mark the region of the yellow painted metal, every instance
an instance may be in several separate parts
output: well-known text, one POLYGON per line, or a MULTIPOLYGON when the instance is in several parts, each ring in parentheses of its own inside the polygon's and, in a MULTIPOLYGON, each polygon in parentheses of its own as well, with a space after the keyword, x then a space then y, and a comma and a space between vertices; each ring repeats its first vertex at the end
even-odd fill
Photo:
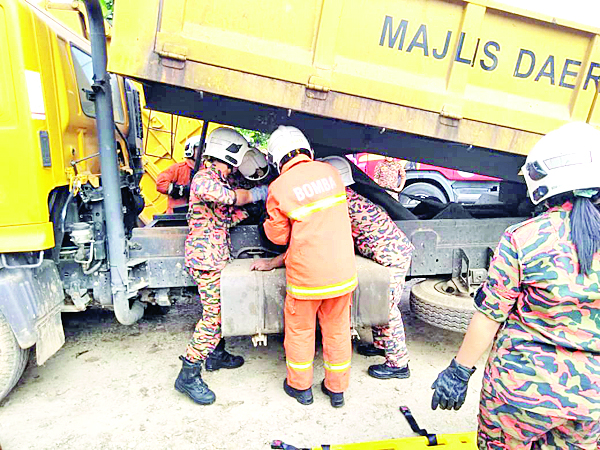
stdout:
MULTIPOLYGON (((4 69, 0 73, 0 139, 3 157, 0 166, 0 253, 9 252, 43 250, 54 246, 54 236, 48 208, 49 194, 57 188, 69 189, 75 178, 88 180, 93 185, 98 185, 99 165, 95 119, 86 115, 82 108, 81 87, 78 83, 74 60, 75 52, 90 53, 89 42, 69 29, 33 1, 15 0, 0 0, 0 63, 4 69)), ((115 90, 116 110, 125 111, 123 81, 119 80, 115 90)), ((118 126, 125 134, 128 125, 126 115, 118 126)))
POLYGON ((3 253, 20 252, 37 251, 50 248, 54 246, 53 233, 53 223, 36 224, 12 226, 6 226, 0 227, 0 247, 3 253))
MULTIPOLYGON (((155 214, 163 214, 167 208, 167 197, 156 191, 156 178, 158 174, 174 163, 183 160, 183 146, 188 138, 199 133, 202 128, 202 122, 194 119, 143 109, 142 119, 144 132, 144 155, 143 160, 145 172, 140 184, 146 205, 144 210, 140 215, 140 219, 145 223, 150 222, 155 214)), ((81 38, 87 38, 87 17, 84 4, 75 0, 69 3, 63 3, 46 0, 30 0, 59 22, 75 32, 81 38)), ((82 185, 88 182, 97 187, 98 183, 98 176, 91 176, 88 171, 81 172, 81 168, 78 163, 78 175, 70 168, 66 169, 71 189, 74 181, 78 180, 82 185)), ((80 99, 75 95, 78 89, 75 84, 65 89, 57 88, 57 94, 65 98, 62 103, 75 109, 80 99)), ((83 127, 81 123, 76 124, 77 131, 76 136, 79 148, 90 145, 95 146, 95 142, 89 142, 87 134, 84 130, 94 123, 87 120, 83 127)), ((64 68, 72 65, 66 56, 63 62, 64 68)), ((68 121, 63 124, 64 129, 68 129, 71 125, 68 121)), ((88 51, 89 45, 86 39, 83 49, 88 51)), ((106 26, 108 36, 110 36, 110 26, 106 26)), ((138 90, 142 93, 142 85, 137 85, 138 90)), ((99 168, 94 167, 94 173, 98 173, 99 168)), ((210 131, 218 125, 210 125, 210 131)), ((64 50, 63 55, 68 55, 68 50, 64 50)), ((74 137, 67 134, 64 139, 74 137)), ((68 110, 63 117, 69 117, 68 110)), ((63 47, 66 42, 59 42, 63 47)), ((80 154, 77 159, 85 156, 80 154)), ((142 108, 144 103, 142 94, 142 108)))
MULTIPOLYGON (((142 178, 140 185, 145 202, 145 208, 139 217, 145 224, 149 223, 155 214, 164 214, 167 208, 167 196, 156 191, 156 177, 174 163, 184 161, 183 152, 185 143, 190 136, 200 135, 203 122, 195 119, 144 109, 143 114, 144 138, 144 153, 143 160, 145 173, 142 178)), ((211 123, 208 128, 208 133, 220 125, 211 123)))
POLYGON ((581 120, 600 126, 595 106, 596 85, 600 78, 600 56, 598 48, 600 29, 516 8, 489 0, 327 0, 251 1, 243 0, 194 2, 189 0, 132 0, 116 5, 109 70, 150 82, 159 82, 335 118, 525 155, 541 135, 568 121, 581 120), (136 52, 131 52, 131 42, 136 42, 136 52))
MULTIPOLYGON (((421 450, 426 450, 438 448, 446 450, 477 450, 476 437, 476 433, 472 432, 471 433, 449 434, 437 435, 438 446, 428 446, 428 440, 424 437, 416 437, 393 439, 389 440, 372 442, 349 444, 331 445, 327 447, 331 450, 421 450)), ((313 450, 323 450, 323 446, 313 447, 313 450)))

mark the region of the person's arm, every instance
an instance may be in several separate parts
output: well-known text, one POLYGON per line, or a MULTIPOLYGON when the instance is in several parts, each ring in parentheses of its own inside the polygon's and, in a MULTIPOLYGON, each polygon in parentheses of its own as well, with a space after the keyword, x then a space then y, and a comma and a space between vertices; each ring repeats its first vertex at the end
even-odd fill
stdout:
POLYGON ((373 180, 376 182, 374 183, 380 184, 381 172, 382 162, 379 162, 376 166, 375 168, 373 180))
POLYGON ((406 172, 404 167, 400 162, 399 165, 398 175, 400 179, 398 183, 398 185, 397 190, 401 192, 404 187, 406 182, 407 175, 406 177, 406 172))
POLYGON ((157 177, 156 182, 156 190, 160 193, 168 195, 169 185, 176 181, 176 164, 173 164, 168 168, 160 173, 157 177))
POLYGON ((268 193, 268 185, 260 185, 252 188, 248 190, 244 189, 235 189, 236 197, 236 206, 242 206, 249 203, 253 203, 266 200, 268 193))
POLYGON ((474 367, 477 362, 491 344, 501 324, 489 318, 479 311, 476 311, 471 320, 462 344, 455 358, 458 363, 466 367, 474 367))
POLYGON ((432 399, 432 409, 436 409, 439 405, 442 409, 459 409, 465 401, 467 390, 468 382, 475 369, 474 365, 492 342, 502 323, 506 321, 521 292, 521 271, 518 247, 511 232, 506 231, 499 243, 489 269, 488 278, 478 291, 474 299, 477 310, 470 322, 466 335, 457 355, 446 369, 439 374, 431 389, 435 390, 432 399))
POLYGON ((265 271, 269 271, 280 267, 284 267, 284 262, 285 254, 282 254, 270 259, 256 259, 252 264, 250 270, 265 271))
POLYGON ((289 242, 291 231, 291 224, 290 220, 280 207, 279 202, 274 196, 269 193, 266 204, 268 217, 265 221, 263 226, 266 237, 273 243, 279 245, 285 245, 289 242))

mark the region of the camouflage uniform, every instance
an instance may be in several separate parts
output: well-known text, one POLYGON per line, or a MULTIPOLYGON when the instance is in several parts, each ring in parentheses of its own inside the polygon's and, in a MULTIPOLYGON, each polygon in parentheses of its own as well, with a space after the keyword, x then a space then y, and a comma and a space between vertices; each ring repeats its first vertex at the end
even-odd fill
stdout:
POLYGON ((570 240, 570 203, 566 203, 535 218, 509 228, 502 237, 491 265, 488 279, 476 297, 477 308, 489 318, 503 324, 497 334, 485 369, 480 408, 478 437, 481 448, 509 448, 528 449, 538 439, 547 443, 547 448, 594 448, 600 433, 598 422, 600 416, 600 254, 596 254, 592 266, 593 275, 587 276, 578 274, 578 262, 574 246, 570 240))
POLYGON ((197 324, 191 340, 187 347, 186 358, 193 363, 204 359, 213 351, 221 337, 220 273, 231 258, 229 229, 247 217, 245 211, 235 206, 236 196, 235 192, 212 165, 197 172, 192 182, 190 190, 189 225, 190 230, 185 243, 185 264, 197 284, 203 310, 201 319, 197 324))
MULTIPOLYGON (((385 189, 390 189, 394 191, 400 190, 403 187, 406 174, 403 164, 400 160, 396 159, 390 160, 386 159, 380 162, 376 165, 373 180, 380 186, 385 189)), ((398 201, 398 193, 390 191, 387 192, 398 201)))
POLYGON ((405 334, 399 306, 400 301, 405 281, 405 276, 409 269, 412 251, 415 249, 406 236, 397 226, 385 211, 379 206, 347 187, 346 192, 354 242, 360 254, 382 265, 390 268, 390 308, 389 325, 373 327, 374 346, 385 350, 386 356, 386 364, 392 367, 402 367, 407 365, 409 360, 405 339, 405 334))

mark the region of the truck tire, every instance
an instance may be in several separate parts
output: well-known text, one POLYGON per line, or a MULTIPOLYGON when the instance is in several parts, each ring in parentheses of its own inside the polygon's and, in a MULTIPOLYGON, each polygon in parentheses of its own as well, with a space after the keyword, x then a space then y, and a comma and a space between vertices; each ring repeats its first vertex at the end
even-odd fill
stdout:
POLYGON ((416 316, 421 320, 436 327, 461 333, 465 333, 475 309, 472 296, 466 294, 448 293, 448 281, 445 279, 433 278, 435 279, 428 279, 417 284, 412 287, 410 298, 411 309, 416 316))
MULTIPOLYGON (((405 187, 401 192, 410 195, 439 201, 440 203, 445 204, 449 201, 443 191, 439 187, 427 182, 415 182, 405 187)), ((400 195, 400 202, 404 207, 411 208, 416 206, 421 203, 404 196, 400 195)))
POLYGON ((22 349, 19 345, 7 321, 2 313, 0 313, 0 401, 6 396, 17 383, 24 371, 28 361, 29 349, 22 349))

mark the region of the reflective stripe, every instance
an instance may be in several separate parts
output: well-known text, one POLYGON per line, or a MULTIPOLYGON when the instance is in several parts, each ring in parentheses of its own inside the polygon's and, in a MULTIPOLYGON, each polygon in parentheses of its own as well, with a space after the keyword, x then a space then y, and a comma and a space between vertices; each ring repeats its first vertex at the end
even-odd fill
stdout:
POLYGON ((329 197, 327 197, 322 199, 298 208, 288 213, 288 217, 294 220, 298 220, 311 214, 315 212, 329 208, 346 202, 346 194, 344 193, 329 197))
POLYGON ((327 370, 336 372, 340 372, 350 368, 351 364, 350 360, 347 361, 342 363, 334 364, 330 363, 326 361, 324 363, 324 368, 327 370))
POLYGON ((290 294, 303 297, 320 296, 324 294, 333 294, 333 297, 338 296, 334 294, 339 294, 346 292, 351 288, 355 288, 358 283, 357 277, 356 275, 349 280, 336 284, 318 287, 305 287, 295 286, 291 284, 287 283, 287 290, 290 294))
POLYGON ((288 360, 286 360, 286 365, 291 368, 295 370, 301 370, 301 371, 310 369, 313 365, 313 361, 312 361, 301 363, 292 362, 288 360))

